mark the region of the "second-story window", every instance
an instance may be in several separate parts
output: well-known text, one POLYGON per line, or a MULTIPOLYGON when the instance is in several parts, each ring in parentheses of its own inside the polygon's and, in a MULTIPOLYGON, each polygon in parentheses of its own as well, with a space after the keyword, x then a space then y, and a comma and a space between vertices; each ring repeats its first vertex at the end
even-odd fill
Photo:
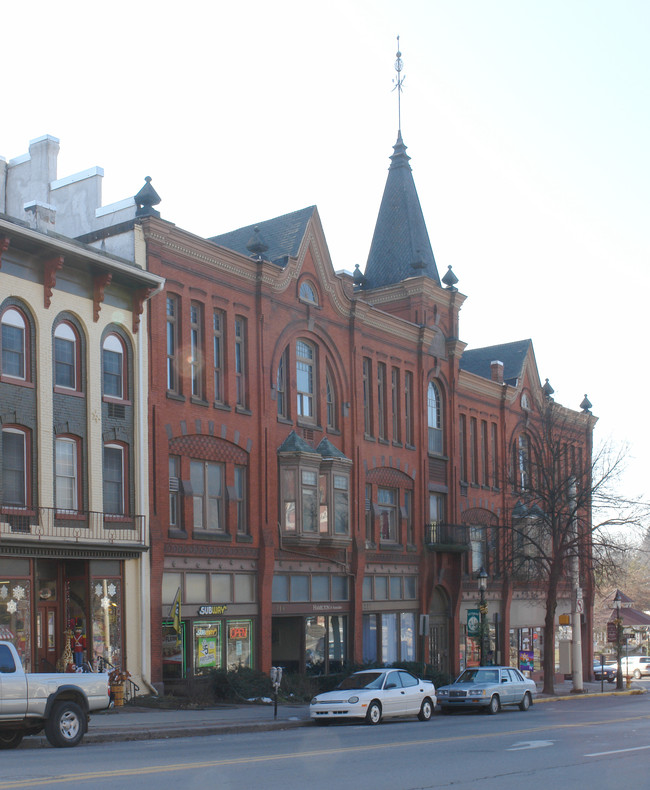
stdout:
POLYGON ((327 427, 331 430, 336 430, 338 426, 337 423, 337 408, 336 397, 333 378, 330 370, 328 370, 326 376, 326 390, 327 412, 327 427))
POLYGON ((191 391, 193 396, 197 398, 203 398, 203 310, 202 305, 196 302, 192 302, 190 308, 190 359, 191 391))
POLYGON ((470 475, 471 484, 478 484, 478 469, 479 463, 478 452, 477 419, 474 417, 470 417, 469 431, 470 475))
POLYGON ((387 438, 387 375, 385 363, 379 362, 377 365, 377 401, 378 423, 378 438, 384 440, 387 438))
POLYGON ((498 488, 499 483, 498 474, 498 454, 497 431, 497 427, 496 423, 491 423, 491 450, 492 472, 492 484, 494 488, 498 488))
POLYGON ((276 379, 276 387, 277 413, 279 417, 288 418, 287 381, 287 373, 289 348, 287 347, 281 356, 278 365, 276 379))
POLYGON ((247 501, 247 490, 246 467, 242 466, 235 466, 234 473, 234 492, 236 504, 236 530, 238 534, 243 535, 248 534, 247 501))
POLYGON ((56 508, 59 510, 78 511, 79 493, 78 460, 78 444, 75 439, 66 437, 56 438, 55 447, 55 464, 56 508))
POLYGON ((314 348, 309 344, 302 340, 298 340, 296 344, 296 376, 297 398, 297 416, 313 422, 315 413, 314 406, 314 348))
POLYGON ((124 449, 121 445, 113 444, 106 444, 103 451, 103 483, 104 513, 112 515, 120 515, 125 513, 125 482, 126 478, 125 469, 125 456, 124 449))
POLYGON ((166 345, 167 367, 167 390, 176 393, 180 392, 178 354, 179 343, 178 336, 179 331, 178 322, 178 297, 170 294, 166 300, 166 345))
POLYGON ((174 455, 169 455, 169 523, 170 527, 181 529, 180 497, 180 477, 181 473, 180 456, 174 455))
POLYGON ((214 399, 215 403, 221 404, 225 403, 224 374, 224 355, 225 341, 224 337, 225 319, 223 311, 219 310, 213 310, 213 359, 214 381, 214 399))
POLYGON ((409 446, 413 446, 414 433, 413 430, 413 375, 410 371, 406 371, 404 379, 404 401, 405 423, 405 443, 409 446))
POLYGON ((246 319, 240 316, 236 316, 235 321, 235 364, 236 386, 236 401, 237 405, 243 408, 247 408, 247 380, 246 376, 247 366, 247 352, 246 319))
POLYGON ((223 506, 224 470, 222 464, 197 460, 191 460, 190 465, 190 475, 193 494, 194 518, 194 529, 224 532, 224 525, 223 506))
POLYGON ((392 416, 392 430, 393 434, 392 438, 394 442, 401 443, 401 425, 400 402, 400 370, 394 366, 391 371, 391 394, 392 416))
POLYGON ((398 538, 398 494, 397 489, 391 488, 378 488, 378 505, 380 529, 380 538, 382 542, 397 542, 398 538))
POLYGON ((27 476, 28 472, 27 459, 27 436, 24 430, 10 428, 2 428, 2 502, 5 506, 25 508, 27 504, 28 481, 27 476))
POLYGON ((443 450, 443 439, 442 424, 441 401, 439 389, 434 382, 430 382, 428 386, 427 398, 428 416, 428 452, 431 454, 442 454, 443 450))
POLYGON ((370 358, 364 357, 362 371, 363 395, 364 434, 369 437, 373 436, 372 394, 371 387, 371 362, 370 358))

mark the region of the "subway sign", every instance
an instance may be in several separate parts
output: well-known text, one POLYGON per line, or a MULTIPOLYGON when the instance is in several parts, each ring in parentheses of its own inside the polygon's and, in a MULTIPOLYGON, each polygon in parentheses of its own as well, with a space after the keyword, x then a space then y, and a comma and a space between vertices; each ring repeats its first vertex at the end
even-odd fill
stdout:
POLYGON ((225 613, 227 609, 227 605, 204 605, 199 608, 197 613, 199 616, 212 615, 221 615, 225 613))

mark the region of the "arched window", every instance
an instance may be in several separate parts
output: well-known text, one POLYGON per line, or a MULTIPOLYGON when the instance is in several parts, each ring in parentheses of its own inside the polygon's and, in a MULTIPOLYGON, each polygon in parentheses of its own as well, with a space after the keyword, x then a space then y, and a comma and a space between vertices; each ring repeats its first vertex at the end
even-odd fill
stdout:
POLYGON ((297 416, 313 422, 315 418, 314 399, 314 384, 315 370, 314 372, 315 355, 314 348, 309 344, 302 340, 298 340, 296 346, 296 371, 297 401, 297 416))
POLYGON ((443 450, 442 411, 440 393, 437 385, 433 382, 429 382, 427 395, 428 421, 428 452, 431 454, 442 454, 443 450))
POLYGON ((28 325, 23 315, 18 309, 10 307, 1 315, 0 328, 2 335, 2 375, 24 380, 28 378, 27 352, 28 348, 28 325))
POLYGON ((318 304, 318 301, 315 289, 309 282, 305 280, 301 283, 299 294, 299 298, 304 301, 314 304, 318 304))
POLYGON ((77 391, 79 379, 78 373, 79 347, 78 339, 75 331, 69 323, 61 322, 56 327, 54 334, 55 386, 77 391))
POLYGON ((522 434, 518 437, 517 446, 517 481, 518 487, 522 490, 528 490, 530 483, 530 469, 529 446, 528 435, 522 434))
POLYGON ((102 356, 103 366, 103 378, 104 396, 121 400, 125 399, 124 383, 125 379, 124 370, 124 361, 125 357, 123 344, 120 338, 115 334, 110 334, 104 339, 102 356))
POLYGON ((288 415, 287 382, 287 369, 288 363, 289 347, 287 347, 281 356, 277 367, 276 384, 277 416, 287 419, 288 415))

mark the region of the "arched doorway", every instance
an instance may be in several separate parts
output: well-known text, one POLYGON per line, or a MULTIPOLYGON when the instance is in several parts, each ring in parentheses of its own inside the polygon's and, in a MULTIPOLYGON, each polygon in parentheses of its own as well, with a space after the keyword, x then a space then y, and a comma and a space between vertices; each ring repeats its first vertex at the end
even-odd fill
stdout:
POLYGON ((434 670, 444 673, 450 673, 449 647, 449 635, 450 607, 449 598, 445 590, 437 586, 433 591, 429 614, 429 662, 434 670))

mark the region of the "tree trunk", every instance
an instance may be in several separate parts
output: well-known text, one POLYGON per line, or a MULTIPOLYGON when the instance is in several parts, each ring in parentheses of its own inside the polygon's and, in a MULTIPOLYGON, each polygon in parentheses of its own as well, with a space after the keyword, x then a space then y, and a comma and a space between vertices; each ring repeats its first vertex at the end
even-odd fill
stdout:
POLYGON ((544 653, 542 665, 543 671, 543 693, 554 695, 555 652, 555 616, 557 604, 558 570, 552 568, 548 579, 548 583, 544 629, 544 653))

